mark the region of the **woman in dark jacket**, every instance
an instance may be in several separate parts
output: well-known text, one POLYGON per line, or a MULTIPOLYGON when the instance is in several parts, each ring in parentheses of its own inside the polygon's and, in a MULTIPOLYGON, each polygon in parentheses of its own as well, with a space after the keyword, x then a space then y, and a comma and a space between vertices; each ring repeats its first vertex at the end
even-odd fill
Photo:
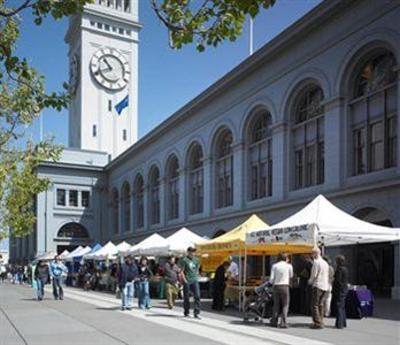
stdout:
POLYGON ((212 309, 219 311, 222 311, 224 308, 224 294, 226 286, 226 272, 231 264, 229 262, 225 262, 222 264, 217 268, 213 282, 213 298, 212 309))
POLYGON ((342 329, 347 327, 346 320, 346 316, 345 305, 346 297, 348 290, 348 271, 345 265, 345 257, 341 255, 336 257, 336 270, 334 276, 332 291, 334 303, 334 307, 336 308, 336 317, 335 328, 342 329))
POLYGON ((43 300, 44 294, 44 285, 48 283, 49 279, 49 267, 47 263, 43 261, 39 261, 35 269, 34 274, 37 285, 37 297, 39 301, 43 300))

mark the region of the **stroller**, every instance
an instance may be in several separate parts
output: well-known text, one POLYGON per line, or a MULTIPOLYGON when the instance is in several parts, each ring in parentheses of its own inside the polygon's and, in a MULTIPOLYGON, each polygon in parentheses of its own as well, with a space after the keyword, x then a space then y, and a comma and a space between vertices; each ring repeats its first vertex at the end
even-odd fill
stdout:
POLYGON ((244 322, 248 322, 252 320, 258 322, 263 323, 263 319, 271 316, 272 314, 273 299, 272 294, 272 284, 269 282, 267 282, 255 288, 254 293, 253 293, 245 297, 247 298, 246 303, 244 307, 244 322))

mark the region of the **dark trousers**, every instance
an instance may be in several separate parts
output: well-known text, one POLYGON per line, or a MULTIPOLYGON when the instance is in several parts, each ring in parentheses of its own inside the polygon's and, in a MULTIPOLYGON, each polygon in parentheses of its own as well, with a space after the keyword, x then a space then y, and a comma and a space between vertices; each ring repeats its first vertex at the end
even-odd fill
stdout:
POLYGON ((289 287, 288 285, 278 285, 273 287, 273 313, 271 323, 273 326, 277 326, 279 316, 281 316, 281 326, 287 326, 287 318, 289 307, 290 298, 289 287))
POLYGON ((343 328, 347 327, 346 315, 345 306, 347 291, 348 290, 343 290, 345 291, 339 291, 333 295, 334 302, 334 306, 336 309, 336 318, 335 327, 340 329, 343 328))
POLYGON ((60 277, 53 277, 53 294, 55 299, 63 299, 63 295, 62 280, 64 278, 60 277))
POLYGON ((183 289, 184 299, 184 313, 185 315, 189 315, 190 309, 190 295, 193 294, 194 298, 194 315, 199 315, 200 313, 200 287, 198 282, 192 282, 188 283, 184 283, 183 289))
POLYGON ((312 318, 315 326, 319 327, 323 327, 324 325, 324 314, 325 312, 324 307, 325 299, 327 296, 327 292, 315 287, 313 287, 312 291, 311 306, 312 318))
POLYGON ((213 290, 213 298, 212 309, 217 310, 223 310, 224 308, 224 300, 225 284, 221 285, 214 285, 213 290))

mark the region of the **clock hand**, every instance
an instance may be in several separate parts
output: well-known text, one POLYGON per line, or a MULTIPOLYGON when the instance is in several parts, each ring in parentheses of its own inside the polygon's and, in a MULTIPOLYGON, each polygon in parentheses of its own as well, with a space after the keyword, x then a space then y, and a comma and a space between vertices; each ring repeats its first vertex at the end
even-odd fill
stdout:
POLYGON ((112 67, 107 60, 108 59, 104 59, 105 64, 108 66, 109 70, 112 70, 112 67))

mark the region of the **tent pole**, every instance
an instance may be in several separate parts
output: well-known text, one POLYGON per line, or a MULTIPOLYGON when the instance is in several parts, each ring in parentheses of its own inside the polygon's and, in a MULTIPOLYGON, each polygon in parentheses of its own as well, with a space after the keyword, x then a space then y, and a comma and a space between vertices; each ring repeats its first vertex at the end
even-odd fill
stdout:
POLYGON ((263 253, 262 260, 262 280, 264 283, 265 277, 265 270, 266 272, 265 267, 265 259, 266 259, 264 254, 263 253))
POLYGON ((241 291, 242 297, 242 310, 244 313, 244 308, 246 300, 246 295, 245 290, 246 292, 247 273, 247 248, 245 245, 244 263, 244 270, 243 268, 244 274, 243 291, 241 291))
POLYGON ((241 313, 241 293, 242 281, 243 273, 242 256, 242 252, 240 249, 239 254, 239 310, 241 313))

